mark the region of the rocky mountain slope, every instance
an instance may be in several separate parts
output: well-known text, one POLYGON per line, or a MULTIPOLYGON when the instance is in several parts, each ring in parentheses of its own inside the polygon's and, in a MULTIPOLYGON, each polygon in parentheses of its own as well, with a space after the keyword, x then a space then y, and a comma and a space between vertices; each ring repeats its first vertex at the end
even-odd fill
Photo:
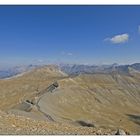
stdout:
POLYGON ((60 69, 64 72, 70 75, 88 74, 101 73, 107 74, 108 72, 108 74, 113 73, 123 74, 127 74, 129 73, 129 69, 132 68, 138 71, 140 71, 140 63, 136 63, 129 65, 119 65, 115 63, 111 65, 80 65, 72 64, 74 65, 66 64, 60 65, 60 69))
MULTIPOLYGON (((129 65, 119 65, 116 63, 109 65, 86 65, 70 64, 61 64, 57 66, 56 67, 65 73, 67 73, 69 75, 73 75, 86 74, 103 73, 111 73, 115 72, 121 74, 127 74, 129 73, 129 69, 131 68, 137 71, 140 71, 140 63, 136 63, 129 65)), ((17 66, 6 68, 0 67, 0 79, 10 78, 10 77, 22 74, 22 73, 27 72, 34 69, 39 68, 44 66, 42 65, 34 65, 30 64, 32 65, 25 65, 17 66)))
POLYGON ((128 72, 124 74, 124 73, 113 72, 109 73, 91 73, 85 74, 85 73, 74 76, 68 75, 63 72, 56 66, 47 66, 35 69, 24 74, 18 77, 7 79, 0 80, 0 101, 1 103, 0 108, 2 112, 6 112, 6 114, 2 113, 1 117, 0 128, 2 134, 6 133, 6 126, 10 119, 15 122, 15 128, 12 128, 12 123, 10 124, 11 130, 9 130, 9 134, 13 134, 14 129, 18 126, 19 131, 14 133, 19 134, 23 134, 22 132, 29 134, 28 131, 26 131, 30 128, 23 128, 21 124, 28 122, 31 129, 33 126, 35 130, 31 130, 30 134, 98 134, 99 131, 101 134, 116 134, 113 132, 119 129, 123 129, 129 134, 140 134, 140 108, 139 110, 140 102, 140 74, 138 69, 135 65, 132 67, 128 66, 128 72), (46 89, 48 86, 55 82, 56 80, 59 86, 55 89, 49 93, 46 89), (52 132, 48 132, 50 127, 52 132), (37 133, 39 129, 40 133, 37 133), (21 130, 26 130, 25 132, 21 130), (57 128, 55 127, 57 124, 57 128))
POLYGON ((41 66, 37 65, 26 65, 28 66, 24 65, 20 65, 22 66, 7 67, 2 68, 4 67, 0 67, 0 79, 2 79, 14 76, 22 73, 25 72, 32 70, 41 66))
POLYGON ((21 102, 26 99, 30 98, 40 91, 47 87, 50 84, 54 81, 62 78, 66 76, 67 75, 57 69, 56 66, 45 66, 43 67, 34 69, 17 77, 13 77, 6 79, 0 80, 0 97, 1 95, 0 102, 1 102, 0 109, 5 109, 9 108, 18 103, 21 102))

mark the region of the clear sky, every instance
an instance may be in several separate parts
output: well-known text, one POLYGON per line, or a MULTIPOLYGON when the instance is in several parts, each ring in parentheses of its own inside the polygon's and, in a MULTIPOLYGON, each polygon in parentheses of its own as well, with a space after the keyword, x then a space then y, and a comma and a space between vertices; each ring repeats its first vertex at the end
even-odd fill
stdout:
POLYGON ((118 63, 122 64, 140 62, 140 6, 0 6, 0 64, 19 64, 42 63, 73 63, 96 64, 103 64, 118 63))

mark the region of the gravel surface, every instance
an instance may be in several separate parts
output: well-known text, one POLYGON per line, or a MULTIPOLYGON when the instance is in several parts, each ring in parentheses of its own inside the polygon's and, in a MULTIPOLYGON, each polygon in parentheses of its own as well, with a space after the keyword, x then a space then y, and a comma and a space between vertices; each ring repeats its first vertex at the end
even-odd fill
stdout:
POLYGON ((3 135, 113 135, 115 132, 113 130, 100 128, 84 127, 78 126, 74 126, 70 124, 63 123, 59 123, 48 121, 39 121, 28 118, 22 116, 18 116, 11 114, 7 114, 1 111, 0 114, 0 134, 3 135))

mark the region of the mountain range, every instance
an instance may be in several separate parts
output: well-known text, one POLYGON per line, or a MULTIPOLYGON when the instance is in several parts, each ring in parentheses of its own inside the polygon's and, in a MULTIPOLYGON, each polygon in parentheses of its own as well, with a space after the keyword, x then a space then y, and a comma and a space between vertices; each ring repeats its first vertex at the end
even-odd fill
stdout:
POLYGON ((71 134, 116 134, 112 131, 116 131, 119 129, 123 129, 128 134, 140 134, 140 112, 139 108, 140 104, 140 63, 136 63, 131 65, 118 65, 118 64, 98 66, 80 65, 61 65, 31 66, 27 69, 24 69, 24 73, 19 76, 15 76, 10 78, 0 79, 0 103, 1 101, 0 110, 0 118, 1 116, 0 124, 1 134, 71 134), (47 88, 51 86, 57 80, 58 86, 55 90, 48 92, 47 88))
MULTIPOLYGON (((116 63, 109 65, 99 65, 101 66, 95 65, 86 65, 70 64, 61 64, 56 66, 62 71, 68 74, 68 75, 72 75, 75 76, 73 75, 85 74, 102 73, 111 73, 109 74, 114 73, 125 74, 129 74, 129 71, 133 69, 134 70, 139 72, 140 70, 140 63, 136 63, 129 65, 119 65, 116 63)), ((24 72, 26 72, 39 67, 42 67, 42 65, 34 65, 30 64, 32 65, 24 65, 18 66, 7 68, 0 68, 0 79, 2 79, 14 76, 20 74, 24 72)))
POLYGON ((4 68, 2 66, 0 69, 0 79, 2 79, 10 77, 23 73, 31 70, 40 66, 37 65, 17 65, 19 66, 15 66, 11 67, 13 66, 4 68))
POLYGON ((115 63, 111 65, 103 65, 97 66, 99 65, 95 66, 97 65, 70 65, 68 64, 64 65, 60 65, 61 70, 70 75, 88 74, 99 73, 112 73, 125 74, 129 74, 129 70, 132 69, 137 70, 135 71, 140 71, 140 63, 136 63, 129 65, 119 65, 115 63))

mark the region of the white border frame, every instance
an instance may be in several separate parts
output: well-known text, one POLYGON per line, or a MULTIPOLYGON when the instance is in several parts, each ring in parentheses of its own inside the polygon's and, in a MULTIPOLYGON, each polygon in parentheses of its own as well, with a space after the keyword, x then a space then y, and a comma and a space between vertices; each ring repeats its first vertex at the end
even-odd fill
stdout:
POLYGON ((90 4, 95 5, 131 5, 140 4, 140 0, 0 0, 0 4, 3 5, 16 5, 14 4, 19 5, 43 5, 41 4, 45 5, 43 4, 47 5, 45 4, 50 5, 92 5, 90 4))

